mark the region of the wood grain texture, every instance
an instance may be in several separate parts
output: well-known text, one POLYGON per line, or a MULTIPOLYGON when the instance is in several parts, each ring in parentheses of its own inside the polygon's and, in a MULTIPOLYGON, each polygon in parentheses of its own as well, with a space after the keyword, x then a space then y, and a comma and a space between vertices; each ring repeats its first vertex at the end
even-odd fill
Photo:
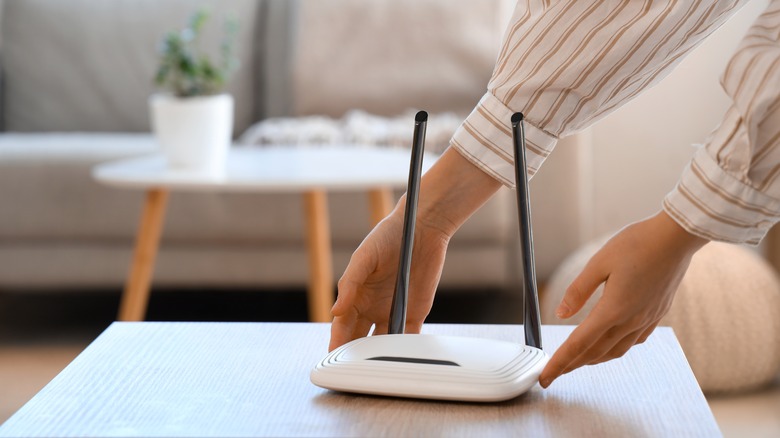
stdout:
POLYGON ((132 262, 124 291, 122 295, 118 317, 119 321, 142 321, 146 314, 155 262, 161 237, 169 192, 165 189, 156 188, 147 190, 145 203, 138 229, 132 262))
POLYGON ((306 224, 307 249, 309 262, 309 276, 307 294, 309 321, 316 322, 329 322, 333 319, 330 310, 335 301, 334 282, 331 241, 327 196, 326 192, 321 190, 312 190, 303 194, 306 224))
MULTIPOLYGON (((622 360, 589 367, 565 376, 544 391, 538 385, 528 393, 507 403, 489 404, 420 401, 340 394, 321 389, 309 383, 309 371, 326 352, 329 324, 201 323, 114 323, 42 391, 0 428, 0 437, 30 436, 244 437, 257 436, 502 436, 565 437, 720 436, 719 430, 671 329, 659 327, 646 343, 631 350, 622 360)), ((426 325, 424 332, 485 337, 516 341, 523 338, 521 326, 475 325, 426 325)), ((543 333, 547 351, 554 351, 571 331, 571 327, 544 326, 543 333)))

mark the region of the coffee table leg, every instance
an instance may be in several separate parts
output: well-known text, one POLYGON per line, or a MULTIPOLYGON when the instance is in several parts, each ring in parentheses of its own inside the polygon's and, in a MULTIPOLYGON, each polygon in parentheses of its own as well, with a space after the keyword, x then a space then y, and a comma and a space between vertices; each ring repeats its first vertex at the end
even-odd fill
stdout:
POLYGON ((134 253, 129 275, 121 301, 118 319, 122 321, 140 321, 144 319, 148 302, 151 280, 163 225, 168 195, 168 191, 163 189, 152 189, 147 191, 145 204, 136 238, 134 253))
POLYGON ((307 240, 309 263, 308 310, 310 322, 329 322, 332 318, 330 311, 334 301, 334 283, 332 265, 331 238, 330 234, 328 210, 326 193, 320 189, 304 193, 304 199, 307 228, 307 240))
POLYGON ((369 191, 369 198, 371 221, 371 225, 375 226, 391 212, 394 206, 392 189, 388 188, 380 188, 369 191))

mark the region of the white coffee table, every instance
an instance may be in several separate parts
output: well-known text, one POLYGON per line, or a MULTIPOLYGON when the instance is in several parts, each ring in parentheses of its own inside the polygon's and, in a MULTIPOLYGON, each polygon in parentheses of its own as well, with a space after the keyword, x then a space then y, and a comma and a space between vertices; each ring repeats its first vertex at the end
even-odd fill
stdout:
MULTIPOLYGON (((130 272, 121 301, 118 319, 124 321, 141 321, 145 316, 156 255, 158 250, 167 200, 170 191, 280 192, 303 193, 309 258, 308 301, 309 319, 315 322, 331 321, 330 309, 334 300, 334 283, 326 191, 367 191, 370 202, 371 221, 376 224, 394 208, 391 187, 405 187, 408 177, 410 155, 408 151, 354 146, 329 146, 315 148, 233 148, 229 154, 224 174, 217 176, 168 169, 163 156, 147 156, 102 164, 93 168, 93 177, 98 181, 115 187, 146 190, 146 199, 137 235, 130 272)), ((428 156, 425 161, 426 169, 435 160, 428 156)))
MULTIPOLYGON (((0 437, 437 437, 716 437, 722 435, 671 328, 659 327, 650 337, 619 360, 582 368, 560 378, 546 391, 536 386, 521 397, 502 403, 455 403, 343 394, 320 389, 309 382, 309 371, 327 352, 330 324, 254 323, 119 323, 114 323, 50 383, 0 427, 0 437)), ((523 329, 517 325, 424 325, 424 333, 490 338, 513 342, 523 341, 523 329)), ((542 326, 542 337, 546 352, 553 353, 572 331, 573 326, 542 326)))

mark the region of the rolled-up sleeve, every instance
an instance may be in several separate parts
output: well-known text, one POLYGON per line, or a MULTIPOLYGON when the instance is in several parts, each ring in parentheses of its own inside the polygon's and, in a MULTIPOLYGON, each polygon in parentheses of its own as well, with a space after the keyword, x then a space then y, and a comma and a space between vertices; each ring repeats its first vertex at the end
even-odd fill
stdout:
POLYGON ((692 159, 674 190, 664 200, 664 210, 691 233, 713 240, 741 243, 758 244, 767 232, 780 218, 780 0, 774 0, 752 26, 729 62, 720 82, 733 103, 722 122, 692 159))
POLYGON ((664 77, 695 47, 746 1, 703 0, 686 2, 672 1, 609 1, 585 0, 552 2, 539 0, 520 0, 507 29, 494 71, 484 96, 454 135, 451 145, 475 165, 507 186, 514 186, 513 157, 510 124, 511 114, 518 111, 525 114, 528 173, 533 175, 552 151, 558 139, 588 127, 664 77))

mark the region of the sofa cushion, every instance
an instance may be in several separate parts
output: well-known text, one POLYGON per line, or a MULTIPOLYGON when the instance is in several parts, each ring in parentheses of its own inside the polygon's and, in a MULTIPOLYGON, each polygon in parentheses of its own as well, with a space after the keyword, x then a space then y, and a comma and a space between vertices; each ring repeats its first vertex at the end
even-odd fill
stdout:
MULTIPOLYGON (((114 188, 98 183, 91 178, 91 168, 101 162, 154 152, 157 148, 155 140, 148 134, 92 134, 74 133, 26 134, 0 134, 0 199, 14 208, 4 209, 0 219, 0 240, 28 241, 93 242, 123 240, 129 242, 135 234, 143 201, 142 191, 114 188)), ((163 240, 174 243, 247 245, 262 244, 304 247, 304 226, 302 196, 270 193, 209 193, 177 192, 170 199, 163 240)), ((329 206, 333 244, 355 248, 370 230, 368 199, 364 193, 345 192, 329 194, 329 206)), ((504 245, 511 213, 506 202, 496 199, 474 216, 457 237, 461 245, 504 245)))
POLYGON ((501 38, 512 11, 513 2, 502 0, 479 1, 467 0, 377 0, 368 2, 361 0, 301 0, 296 21, 292 62, 293 115, 321 114, 340 118, 348 109, 359 108, 379 115, 394 116, 409 108, 424 109, 434 112, 455 111, 469 113, 486 89, 500 46, 501 38))
MULTIPOLYGON (((319 147, 325 145, 364 145, 368 147, 404 149, 408 151, 410 147, 410 137, 413 131, 415 111, 408 111, 398 117, 384 117, 376 116, 361 110, 351 110, 339 119, 322 116, 268 118, 254 124, 237 139, 238 144, 257 146, 282 146, 294 148, 305 145, 319 147)), ((426 131, 425 152, 440 155, 449 145, 451 138, 464 119, 453 113, 429 114, 426 131)))
POLYGON ((11 131, 149 131, 147 97, 155 91, 153 79, 157 64, 157 49, 159 40, 167 31, 182 28, 196 8, 202 5, 213 12, 203 34, 204 48, 213 52, 220 43, 223 19, 231 11, 239 18, 240 24, 237 52, 242 65, 232 78, 228 90, 236 99, 235 133, 243 131, 254 119, 253 95, 255 26, 261 11, 260 2, 253 0, 204 0, 197 2, 182 0, 114 0, 107 2, 96 0, 6 0, 4 4, 2 32, 5 91, 5 129, 11 131))

